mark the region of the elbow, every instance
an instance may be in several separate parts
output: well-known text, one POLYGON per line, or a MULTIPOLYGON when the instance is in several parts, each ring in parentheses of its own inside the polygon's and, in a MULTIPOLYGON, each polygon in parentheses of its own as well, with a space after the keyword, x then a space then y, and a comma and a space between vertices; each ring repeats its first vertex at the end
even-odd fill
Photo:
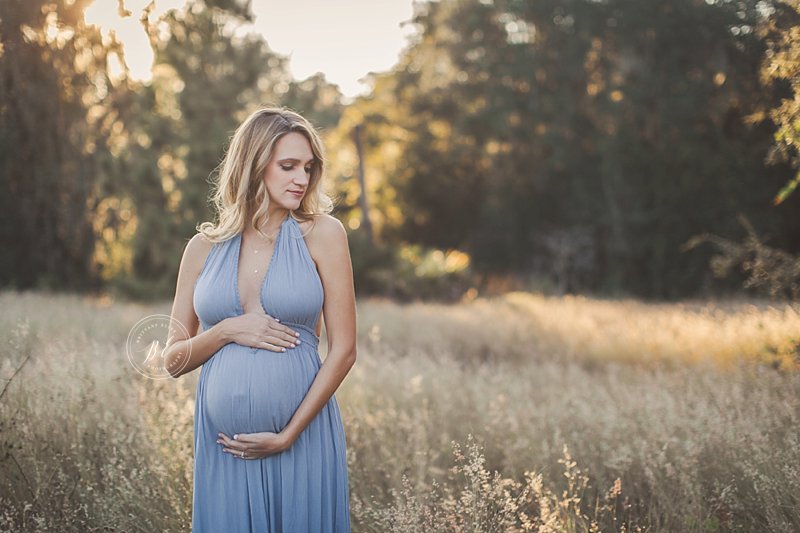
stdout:
POLYGON ((174 366, 168 366, 167 371, 172 378, 176 379, 192 371, 195 368, 188 365, 188 361, 184 360, 178 360, 174 366))
POLYGON ((348 345, 338 344, 330 348, 326 357, 326 360, 330 360, 337 366, 339 366, 347 371, 355 364, 357 353, 356 345, 346 344, 348 345))
POLYGON ((357 350, 354 345, 352 348, 345 352, 344 356, 342 357, 343 361, 343 365, 345 365, 348 370, 355 364, 357 357, 357 350))
POLYGON ((176 379, 183 375, 183 368, 178 365, 174 364, 174 361, 167 360, 166 369, 171 378, 176 379))
POLYGON ((168 366, 167 368, 167 372, 168 372, 171 378, 176 379, 182 376, 183 374, 183 369, 179 368, 172 368, 168 366))

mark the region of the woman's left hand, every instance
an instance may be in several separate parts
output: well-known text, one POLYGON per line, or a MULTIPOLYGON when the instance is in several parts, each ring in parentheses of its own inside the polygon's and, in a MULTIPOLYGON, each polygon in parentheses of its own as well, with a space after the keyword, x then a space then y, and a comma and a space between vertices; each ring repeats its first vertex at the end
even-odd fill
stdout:
POLYGON ((217 443, 223 445, 223 452, 227 452, 237 458, 248 459, 260 459, 273 454, 282 452, 289 448, 291 444, 283 433, 263 432, 258 433, 242 434, 237 434, 230 438, 223 433, 219 433, 217 443))

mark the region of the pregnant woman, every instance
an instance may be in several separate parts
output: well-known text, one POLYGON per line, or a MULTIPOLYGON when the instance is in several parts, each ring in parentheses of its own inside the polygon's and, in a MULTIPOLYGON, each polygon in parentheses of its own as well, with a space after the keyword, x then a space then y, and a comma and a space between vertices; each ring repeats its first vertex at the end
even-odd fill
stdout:
POLYGON ((339 408, 334 394, 356 360, 356 312, 351 260, 344 226, 329 214, 332 203, 321 187, 325 159, 323 144, 313 126, 303 117, 287 108, 267 107, 252 113, 236 130, 224 158, 214 193, 218 223, 203 222, 183 253, 172 312, 173 327, 164 354, 171 375, 176 378, 201 366, 196 396, 194 427, 194 467, 192 529, 194 533, 249 532, 350 532, 348 479, 345 436, 339 408), (317 349, 324 317, 328 350, 323 364, 317 349))

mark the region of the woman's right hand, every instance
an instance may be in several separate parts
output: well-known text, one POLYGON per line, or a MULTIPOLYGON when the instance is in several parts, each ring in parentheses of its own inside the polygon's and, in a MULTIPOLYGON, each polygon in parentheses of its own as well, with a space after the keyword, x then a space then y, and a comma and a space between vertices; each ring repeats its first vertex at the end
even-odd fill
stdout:
POLYGON ((249 313, 224 319, 227 341, 245 346, 279 352, 285 352, 287 347, 296 347, 300 342, 299 333, 282 324, 272 317, 263 313, 249 313))

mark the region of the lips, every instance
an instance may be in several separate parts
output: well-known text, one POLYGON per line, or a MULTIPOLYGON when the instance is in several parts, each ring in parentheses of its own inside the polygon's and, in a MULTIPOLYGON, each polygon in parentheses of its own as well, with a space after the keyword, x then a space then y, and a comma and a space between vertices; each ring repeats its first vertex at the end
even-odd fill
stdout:
POLYGON ((288 191, 293 194, 300 195, 304 194, 304 191, 292 190, 288 191))

